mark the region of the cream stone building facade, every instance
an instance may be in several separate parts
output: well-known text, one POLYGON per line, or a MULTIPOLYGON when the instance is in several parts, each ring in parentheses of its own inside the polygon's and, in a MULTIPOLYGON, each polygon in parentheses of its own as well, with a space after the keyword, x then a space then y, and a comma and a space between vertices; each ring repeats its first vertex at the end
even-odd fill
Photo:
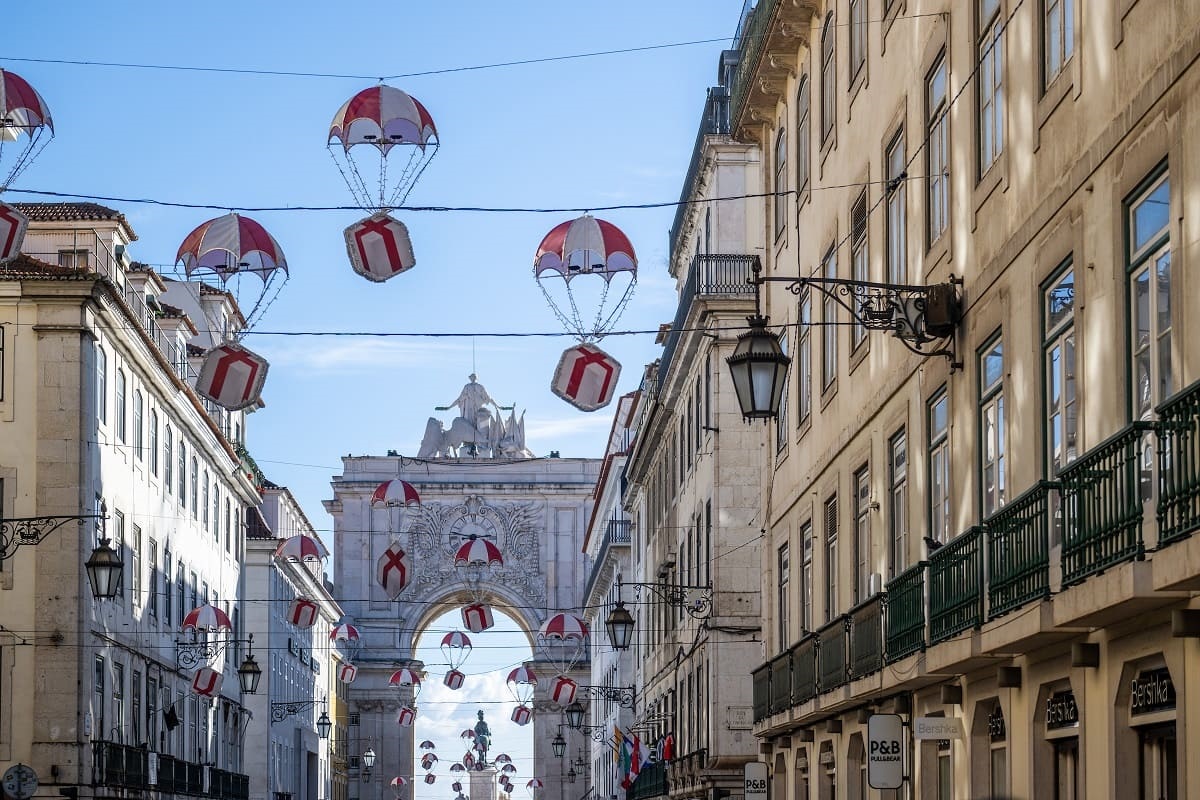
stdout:
POLYGON ((1200 726, 1196 589, 1200 587, 1197 427, 1200 351, 1194 346, 1197 167, 1194 144, 1200 119, 1200 6, 1194 2, 1014 0, 760 0, 743 22, 731 102, 732 135, 763 149, 765 273, 772 278, 830 278, 923 286, 954 282, 962 320, 953 328, 953 358, 915 355, 896 337, 864 330, 836 298, 809 286, 763 285, 764 308, 792 354, 786 404, 757 465, 766 656, 754 671, 754 727, 775 800, 845 797, 1179 798, 1200 796, 1196 733, 1200 726), (903 718, 903 786, 881 791, 870 787, 868 719, 884 712, 903 718), (943 716, 942 733, 913 736, 943 716))
POLYGON ((754 308, 749 278, 764 252, 759 148, 730 137, 729 90, 739 54, 726 51, 718 61, 718 84, 707 91, 691 162, 671 232, 670 270, 679 295, 676 317, 662 338, 663 356, 646 369, 630 430, 635 434, 625 463, 623 507, 631 522, 630 564, 619 596, 636 620, 630 653, 638 699, 633 732, 649 747, 666 748, 673 756, 642 767, 628 797, 717 798, 741 793, 744 763, 757 757, 757 743, 751 732, 751 688, 746 676, 762 658, 758 545, 761 529, 758 461, 762 432, 743 424, 725 361, 736 345, 736 334, 754 308))
MULTIPOLYGON (((239 696, 234 647, 216 651, 202 660, 227 677, 217 696, 203 699, 190 691, 195 663, 187 664, 181 644, 205 647, 179 633, 186 612, 208 601, 242 625, 237 602, 241 567, 243 509, 258 502, 257 491, 241 461, 242 417, 205 404, 189 387, 195 373, 186 349, 196 330, 186 315, 166 301, 168 286, 154 271, 131 262, 126 251, 136 236, 121 213, 93 204, 22 204, 32 221, 22 254, 0 269, 0 519, 108 514, 103 530, 124 562, 123 587, 114 600, 93 600, 83 567, 100 534, 91 520, 63 525, 36 546, 19 546, 0 568, 0 771, 17 762, 33 766, 40 782, 37 797, 111 797, 130 790, 246 798, 242 743, 248 716, 239 696), (174 729, 164 723, 167 710, 180 720, 174 729)), ((222 294, 231 319, 237 311, 222 294)))

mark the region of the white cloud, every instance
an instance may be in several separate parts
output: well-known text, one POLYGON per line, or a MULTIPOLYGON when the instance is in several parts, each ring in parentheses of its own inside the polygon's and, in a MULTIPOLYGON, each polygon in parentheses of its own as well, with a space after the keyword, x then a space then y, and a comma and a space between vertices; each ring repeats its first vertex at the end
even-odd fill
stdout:
POLYGON ((441 364, 449 357, 457 357, 470 352, 469 343, 408 338, 382 338, 360 337, 331 339, 316 337, 305 337, 301 340, 291 340, 284 344, 265 348, 273 365, 302 368, 311 372, 343 372, 367 368, 381 370, 441 364))

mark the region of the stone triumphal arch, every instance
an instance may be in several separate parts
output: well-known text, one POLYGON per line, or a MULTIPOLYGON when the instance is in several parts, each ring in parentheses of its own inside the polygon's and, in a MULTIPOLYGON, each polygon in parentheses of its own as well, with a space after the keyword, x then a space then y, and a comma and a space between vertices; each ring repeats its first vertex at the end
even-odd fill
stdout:
MULTIPOLYGON (((324 503, 335 522, 335 594, 360 631, 363 647, 354 662, 359 671, 348 692, 349 710, 359 724, 350 728, 348 748, 373 749, 378 757, 372 783, 360 785, 360 800, 382 800, 391 796, 384 783, 396 774, 412 779, 415 727, 403 727, 396 722, 403 696, 387 684, 390 673, 403 666, 424 667, 412 658, 419 633, 440 615, 480 599, 517 621, 528 636, 537 662, 536 632, 549 615, 581 606, 587 575, 581 548, 601 460, 533 456, 524 445, 524 420, 494 402, 473 375, 456 400, 442 411, 458 411, 448 428, 438 417, 429 418, 419 456, 345 456, 342 474, 332 478, 334 498, 324 503), (505 562, 474 586, 452 561, 456 549, 471 536, 492 541, 502 552, 505 562), (376 579, 376 562, 393 541, 413 559, 407 587, 392 601, 376 579), (383 482, 399 479, 410 483, 420 495, 420 507, 372 503, 372 495, 383 482)), ((568 759, 554 758, 548 745, 561 721, 559 709, 546 698, 546 681, 542 681, 533 704, 534 776, 543 778, 545 800, 559 800, 568 759)), ((567 675, 582 684, 587 682, 586 662, 567 675)), ((429 670, 426 681, 442 681, 442 671, 429 670)), ((533 664, 536 672, 550 676, 555 670, 533 664)))

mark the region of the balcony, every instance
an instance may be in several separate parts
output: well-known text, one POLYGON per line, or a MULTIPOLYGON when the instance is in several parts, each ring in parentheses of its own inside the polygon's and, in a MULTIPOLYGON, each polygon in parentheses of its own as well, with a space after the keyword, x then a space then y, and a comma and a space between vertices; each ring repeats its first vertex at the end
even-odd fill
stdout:
POLYGON ((815 0, 760 0, 739 32, 737 45, 742 53, 731 91, 731 123, 735 137, 742 141, 758 141, 752 127, 761 120, 775 120, 777 105, 787 88, 787 78, 795 73, 798 48, 806 42, 811 21, 818 4, 815 0))
POLYGON ((809 634, 790 650, 791 662, 791 690, 792 700, 795 705, 800 705, 813 699, 817 693, 817 667, 818 639, 816 635, 809 634))
POLYGON ((773 715, 785 711, 791 706, 791 660, 790 653, 785 651, 771 660, 768 664, 769 681, 768 686, 768 714, 773 715))
POLYGON ((612 545, 629 545, 631 541, 631 520, 610 519, 607 524, 603 538, 599 547, 587 581, 584 597, 589 597, 600 574, 604 569, 607 562, 607 555, 612 545))
POLYGON ((817 650, 818 662, 818 684, 820 692, 827 692, 844 685, 848 681, 847 663, 848 631, 849 617, 844 615, 836 618, 817 631, 818 646, 817 650))
POLYGON ((752 703, 753 719, 755 723, 766 719, 769 715, 769 701, 771 676, 770 661, 752 671, 752 703))
POLYGON ((885 661, 890 664, 925 648, 925 569, 928 563, 923 560, 896 576, 887 586, 885 626, 885 661))
POLYGON ((850 678, 854 681, 879 671, 883 665, 883 595, 877 594, 852 609, 849 613, 850 636, 850 678))
POLYGON ((983 527, 975 526, 931 553, 929 559, 930 605, 929 615, 930 643, 934 644, 945 640, 965 630, 979 627, 983 620, 983 527))
POLYGON ((664 796, 668 793, 667 766, 664 762, 660 761, 643 766, 632 786, 626 794, 627 800, 643 800, 647 798, 664 796))
POLYGON ((709 89, 703 115, 699 126, 696 140, 671 229, 669 241, 673 247, 679 244, 677 240, 691 206, 696 191, 695 186, 700 167, 704 160, 705 141, 709 136, 729 134, 729 95, 726 87, 718 86, 709 89))
POLYGON ((699 298, 753 298, 755 287, 750 282, 753 267, 758 261, 758 257, 753 255, 698 255, 693 258, 680 298, 672 328, 665 344, 658 373, 659 386, 664 385, 669 375, 671 363, 694 301, 699 298))
POLYGON ((137 747, 106 741, 93 742, 93 779, 99 785, 117 788, 143 790, 148 788, 148 751, 137 747))
POLYGON ((209 787, 208 796, 222 800, 248 800, 249 791, 249 781, 248 776, 212 767, 209 771, 209 787))
POLYGON ((1078 583, 1115 565, 1144 557, 1142 533, 1142 481, 1150 478, 1142 474, 1143 435, 1155 428, 1153 423, 1138 421, 1131 424, 1077 460, 1060 473, 1064 522, 1062 559, 1064 587, 1078 583))
POLYGON ((1200 382, 1197 382, 1160 406, 1157 411, 1159 417, 1158 438, 1159 494, 1157 507, 1158 547, 1187 538, 1200 527, 1200 382))
POLYGON ((1051 522, 1050 492, 1058 488, 1058 483, 1040 481, 987 520, 989 568, 988 585, 988 620, 993 619, 1029 603, 1049 596, 1049 537, 1051 522))

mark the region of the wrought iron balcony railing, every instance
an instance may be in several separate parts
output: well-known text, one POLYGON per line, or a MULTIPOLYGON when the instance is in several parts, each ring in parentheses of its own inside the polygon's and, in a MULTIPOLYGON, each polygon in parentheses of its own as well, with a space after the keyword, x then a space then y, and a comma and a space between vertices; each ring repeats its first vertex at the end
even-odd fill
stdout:
POLYGON ((1026 604, 1049 596, 1049 541, 1052 522, 1050 498, 1059 484, 1041 480, 986 521, 988 544, 988 618, 992 619, 1026 604))
POLYGON ((770 702, 769 704, 771 677, 771 661, 752 670, 752 704, 753 718, 755 723, 766 719, 769 715, 770 702))
POLYGON ((787 710, 791 704, 791 699, 790 653, 786 651, 771 659, 769 663, 769 713, 773 715, 787 710))
POLYGON ((833 620, 817 631, 818 647, 817 651, 818 661, 818 687, 821 692, 826 692, 844 685, 848 679, 847 658, 849 616, 843 615, 833 620))
POLYGON ((1200 382, 1197 382, 1159 406, 1158 444, 1159 492, 1156 513, 1158 525, 1158 543, 1160 547, 1187 537, 1200 528, 1200 382))
POLYGON ((1060 473, 1064 523, 1062 556, 1063 586, 1072 585, 1117 564, 1144 557, 1142 531, 1142 484, 1150 478, 1142 473, 1144 435, 1156 428, 1152 422, 1136 421, 1079 458, 1060 473))
POLYGON ((876 594, 849 611, 850 629, 850 677, 854 680, 864 677, 880 670, 883 665, 883 595, 876 594))
POLYGON ((921 561, 895 577, 887 586, 885 625, 885 660, 889 664, 925 648, 925 575, 927 562, 921 561))
POLYGON ((807 702, 815 697, 818 689, 817 680, 817 669, 818 639, 815 634, 809 634, 790 650, 791 658, 791 692, 794 704, 798 705, 807 702))
POLYGON ((981 625, 983 620, 983 527, 975 526, 929 554, 930 607, 929 612, 929 639, 931 644, 943 641, 965 630, 981 625))

